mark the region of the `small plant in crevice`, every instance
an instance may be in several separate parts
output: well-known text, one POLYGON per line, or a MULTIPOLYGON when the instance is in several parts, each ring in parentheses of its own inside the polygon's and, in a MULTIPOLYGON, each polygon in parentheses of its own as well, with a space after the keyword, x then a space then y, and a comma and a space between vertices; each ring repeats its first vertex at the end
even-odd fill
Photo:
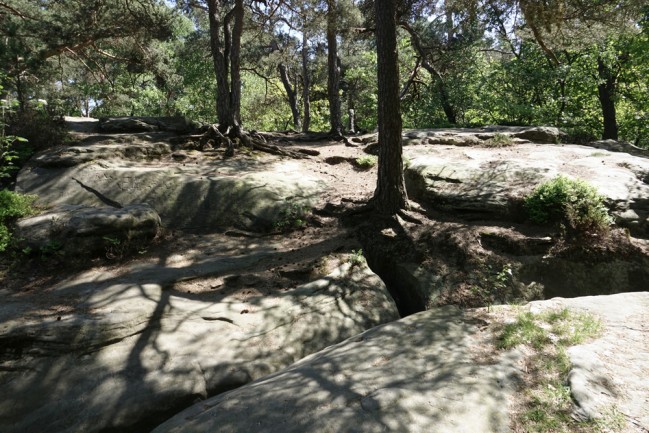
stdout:
POLYGON ((523 394, 519 409, 515 411, 514 422, 518 431, 531 431, 543 433, 558 432, 580 432, 603 431, 596 426, 606 424, 600 420, 596 422, 579 422, 571 417, 573 405, 569 388, 565 381, 572 366, 566 348, 584 342, 600 335, 602 328, 601 322, 592 315, 564 308, 536 314, 528 311, 520 313, 514 321, 503 326, 498 333, 495 345, 501 349, 510 349, 520 346, 528 346, 531 351, 527 364, 523 394))
POLYGON ((485 145, 488 147, 506 147, 510 146, 514 144, 514 142, 511 136, 507 134, 499 133, 495 133, 493 136, 485 141, 485 145))
POLYGON ((355 267, 364 265, 366 262, 366 260, 363 254, 363 250, 361 249, 357 249, 359 250, 352 250, 348 260, 352 268, 355 267))
POLYGON ((278 218, 273 224, 273 228, 277 231, 284 232, 304 228, 307 226, 307 221, 309 213, 309 208, 306 204, 294 202, 289 202, 287 206, 280 211, 278 218))
POLYGON ((378 160, 377 156, 371 155, 367 155, 359 157, 355 161, 355 166, 363 170, 368 170, 375 166, 377 164, 378 160))
POLYGON ((605 198, 592 186, 581 180, 575 180, 561 175, 538 186, 525 200, 524 206, 531 221, 540 224, 557 224, 568 235, 583 235, 588 234, 605 235, 609 233, 612 220, 605 205, 605 198))

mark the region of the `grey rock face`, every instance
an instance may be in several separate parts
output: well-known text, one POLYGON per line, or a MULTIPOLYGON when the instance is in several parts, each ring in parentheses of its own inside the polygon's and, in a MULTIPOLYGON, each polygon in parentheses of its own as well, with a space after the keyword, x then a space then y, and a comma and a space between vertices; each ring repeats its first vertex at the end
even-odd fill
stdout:
POLYGON ((66 205, 36 216, 25 218, 17 222, 16 238, 25 246, 41 251, 55 245, 67 255, 78 256, 84 256, 102 253, 114 243, 131 242, 145 242, 154 238, 157 234, 161 226, 160 218, 155 210, 146 204, 138 204, 119 208, 108 207, 98 208, 82 205, 66 205))
POLYGON ((261 433, 344 432, 485 432, 507 432, 509 421, 506 401, 514 390, 518 371, 516 367, 517 353, 505 353, 497 364, 489 365, 474 362, 470 346, 478 340, 479 332, 458 310, 448 307, 419 313, 389 324, 379 326, 312 355, 284 370, 232 391, 201 402, 182 412, 155 429, 154 433, 187 432, 257 432, 261 433))
POLYGON ((474 148, 460 148, 452 146, 413 146, 404 148, 404 153, 409 163, 405 173, 407 190, 411 196, 434 208, 462 213, 468 216, 521 221, 525 219, 522 204, 524 199, 536 186, 561 174, 582 179, 594 186, 607 198, 607 202, 617 223, 630 229, 635 236, 649 237, 649 160, 632 156, 626 153, 610 152, 583 146, 571 145, 552 146, 529 144, 520 144, 514 146, 496 149, 474 148))
POLYGON ((649 395, 649 382, 645 379, 649 373, 649 347, 647 343, 647 334, 649 327, 646 318, 649 307, 649 293, 641 292, 567 299, 557 298, 547 301, 537 301, 530 304, 531 310, 535 312, 550 309, 568 308, 585 312, 593 315, 602 322, 602 335, 593 341, 569 348, 568 353, 572 367, 567 380, 575 403, 573 417, 580 420, 607 419, 616 413, 623 414, 627 426, 621 432, 645 432, 649 427, 649 407, 646 400, 649 395))
POLYGON ((171 117, 141 117, 109 117, 100 119, 98 128, 101 132, 112 133, 136 133, 141 132, 164 131, 179 133, 188 133, 199 126, 188 119, 181 116, 171 117))
MULTIPOLYGON (((80 183, 125 206, 140 203, 147 203, 158 212, 163 224, 168 227, 211 230, 233 226, 254 231, 263 232, 271 230, 273 226, 292 205, 307 208, 311 207, 326 189, 326 185, 317 175, 304 171, 299 162, 276 159, 264 162, 250 161, 227 161, 192 163, 175 161, 170 157, 163 162, 124 159, 120 153, 114 153, 113 157, 97 158, 89 156, 87 163, 58 166, 33 166, 24 168, 18 176, 17 191, 39 195, 39 204, 48 206, 67 205, 84 205, 95 206, 102 203, 96 195, 83 188, 80 183)), ((123 150, 129 146, 117 146, 123 150)))
POLYGON ((166 289, 173 281, 203 273, 224 273, 254 263, 261 256, 249 256, 236 260, 221 259, 184 269, 141 268, 122 278, 104 275, 73 280, 54 288, 61 297, 73 296, 80 302, 75 311, 47 317, 37 317, 38 306, 18 303, 3 303, 0 307, 0 383, 3 389, 0 399, 0 431, 11 433, 46 430, 58 432, 146 431, 193 402, 239 386, 285 367, 305 356, 379 324, 398 319, 398 313, 382 282, 365 267, 343 266, 327 277, 311 282, 285 294, 248 298, 244 302, 229 296, 217 303, 203 301, 166 289))

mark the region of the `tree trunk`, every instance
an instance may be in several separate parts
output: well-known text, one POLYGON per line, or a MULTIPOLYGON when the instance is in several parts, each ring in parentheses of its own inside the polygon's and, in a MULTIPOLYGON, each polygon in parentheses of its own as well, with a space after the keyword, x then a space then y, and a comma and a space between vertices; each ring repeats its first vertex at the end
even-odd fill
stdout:
POLYGON ((210 45, 217 85, 216 107, 219 126, 222 130, 231 129, 234 134, 240 134, 240 114, 241 92, 240 63, 240 44, 243 27, 243 19, 244 15, 243 0, 236 0, 234 7, 226 14, 225 18, 221 19, 221 11, 225 3, 220 0, 207 0, 210 29, 210 45), (234 22, 233 29, 230 28, 232 19, 234 22))
POLYGON ((302 76, 303 86, 302 90, 303 108, 303 116, 302 131, 306 133, 309 131, 311 119, 310 94, 310 80, 308 68, 308 39, 306 30, 303 29, 302 36, 302 76))
POLYGON ((245 9, 244 11, 243 0, 236 0, 233 10, 231 11, 234 15, 234 22, 231 45, 230 58, 230 74, 231 82, 230 105, 230 123, 228 126, 234 127, 233 131, 235 135, 239 135, 241 127, 240 111, 241 103, 241 76, 240 72, 241 44, 241 38, 243 31, 243 24, 245 9))
POLYGON ((342 136, 341 104, 340 97, 340 61, 338 57, 336 14, 337 5, 335 0, 328 0, 327 25, 328 65, 328 94, 330 117, 331 135, 342 136))
POLYGON ((441 78, 437 78, 437 86, 440 98, 440 101, 447 120, 449 123, 454 125, 457 124, 457 116, 454 108, 451 102, 447 87, 445 82, 441 78))
POLYGON ((601 58, 598 58, 598 74, 600 81, 598 85, 598 94, 603 116, 603 130, 602 139, 609 139, 618 140, 618 127, 616 117, 616 110, 614 98, 616 93, 616 77, 610 69, 601 58))
POLYGON ((292 113, 293 121, 293 126, 296 131, 299 131, 301 128, 301 123, 300 114, 298 106, 297 93, 297 86, 292 86, 290 78, 286 67, 283 63, 279 63, 278 68, 280 73, 280 77, 284 87, 292 113))
POLYGON ((378 61, 378 104, 379 156, 377 187, 374 194, 374 200, 377 211, 384 214, 393 215, 402 209, 407 208, 407 196, 403 172, 401 131, 402 127, 399 92, 399 78, 396 19, 397 0, 375 0, 376 24, 376 37, 378 61))

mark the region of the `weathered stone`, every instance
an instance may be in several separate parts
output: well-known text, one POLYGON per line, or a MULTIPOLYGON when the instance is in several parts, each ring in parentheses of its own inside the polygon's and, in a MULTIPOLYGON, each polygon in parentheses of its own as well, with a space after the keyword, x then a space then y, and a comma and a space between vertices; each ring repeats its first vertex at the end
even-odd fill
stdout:
POLYGON ((495 364, 476 363, 472 349, 480 337, 478 329, 455 308, 449 307, 419 313, 389 324, 379 326, 312 355, 284 370, 232 391, 201 402, 180 413, 155 429, 155 433, 185 432, 264 432, 299 433, 307 431, 320 432, 469 432, 509 432, 508 400, 515 389, 518 372, 516 365, 518 353, 505 351, 495 364))
POLYGON ((100 119, 98 129, 103 132, 112 133, 131 133, 161 131, 167 131, 177 133, 189 133, 198 127, 199 125, 181 116, 175 117, 109 117, 100 119))
POLYGON ((560 142, 567 135, 555 127, 550 127, 545 126, 541 127, 525 128, 522 130, 511 133, 513 137, 528 140, 535 143, 543 143, 541 144, 551 143, 555 144, 560 142))
MULTIPOLYGON (((105 137, 108 143, 103 143, 92 145, 78 145, 62 147, 49 150, 32 158, 31 163, 36 166, 46 168, 71 167, 85 163, 103 161, 110 159, 141 160, 161 159, 171 153, 171 148, 169 144, 161 142, 141 142, 129 143, 115 142, 109 137, 105 137)), ((92 138, 97 141, 97 136, 92 138)))
POLYGON ((640 148, 630 143, 622 141, 618 141, 610 139, 605 140, 601 140, 588 143, 589 146, 614 152, 624 152, 628 153, 632 155, 644 157, 649 157, 649 150, 640 148))
POLYGON ((410 196, 437 209, 459 212, 471 216, 523 221, 526 216, 522 207, 523 200, 536 186, 561 174, 582 179, 596 187, 607 199, 608 204, 617 223, 629 228, 635 236, 649 236, 649 185, 646 181, 649 170, 649 160, 634 157, 625 153, 617 153, 600 150, 594 153, 592 148, 574 145, 548 146, 532 144, 520 144, 515 146, 495 149, 424 146, 406 147, 403 152, 409 163, 405 171, 406 185, 410 196))
POLYGON ((262 164, 255 161, 227 160, 209 161, 199 164, 168 163, 164 164, 126 163, 120 159, 110 159, 63 168, 29 167, 20 172, 17 182, 17 191, 39 195, 39 204, 50 206, 66 204, 98 205, 100 201, 95 194, 82 187, 80 183, 123 205, 145 202, 152 206, 159 214, 165 226, 176 228, 212 228, 232 226, 262 232, 271 230, 291 206, 307 208, 313 205, 327 186, 317 175, 306 173, 300 169, 299 162, 276 159, 262 164))
POLYGON ((281 294, 240 299, 227 296, 217 303, 199 300, 192 296, 167 289, 175 281, 203 274, 222 274, 252 265, 270 253, 258 254, 235 259, 216 259, 177 270, 158 265, 135 269, 123 278, 102 274, 69 281, 53 289, 62 297, 73 297, 80 303, 75 310, 55 316, 38 317, 38 305, 8 302, 0 304, 0 380, 3 390, 0 399, 0 430, 9 433, 42 430, 56 432, 146 431, 193 402, 239 386, 285 367, 307 355, 372 327, 398 318, 396 308, 381 281, 365 267, 344 265, 328 276, 281 294))
POLYGON ((649 426, 649 407, 646 400, 649 393, 649 383, 646 379, 649 372, 649 347, 647 343, 647 335, 649 327, 646 317, 649 306, 649 292, 625 293, 607 296, 593 296, 569 299, 557 298, 547 301, 537 301, 530 303, 530 310, 534 312, 566 308, 591 314, 602 322, 602 335, 590 342, 571 347, 567 350, 571 364, 571 370, 567 378, 574 404, 573 417, 580 420, 604 419, 623 414, 628 426, 620 431, 629 432, 637 432, 646 431, 649 426))
POLYGON ((157 235, 161 225, 160 218, 154 209, 146 204, 137 204, 120 208, 108 207, 98 208, 82 205, 64 205, 36 216, 25 218, 17 222, 16 231, 16 237, 22 245, 41 251, 53 248, 59 249, 67 255, 76 256, 86 256, 104 252, 108 248, 129 243, 137 243, 149 241, 157 235))

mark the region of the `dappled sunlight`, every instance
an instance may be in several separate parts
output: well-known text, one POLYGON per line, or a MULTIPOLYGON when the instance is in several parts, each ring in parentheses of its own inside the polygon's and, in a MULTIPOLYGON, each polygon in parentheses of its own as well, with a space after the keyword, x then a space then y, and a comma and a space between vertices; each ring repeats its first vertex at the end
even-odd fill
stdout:
POLYGON ((463 320, 461 312, 452 308, 421 313, 372 329, 303 359, 287 369, 259 380, 229 393, 223 394, 189 408, 158 428, 155 432, 184 431, 211 431, 216 428, 221 432, 258 431, 273 431, 279 427, 290 432, 315 431, 424 431, 433 426, 443 432, 478 431, 498 431, 507 427, 508 421, 505 402, 513 390, 517 371, 515 357, 498 365, 475 365, 470 348, 477 337, 477 329, 463 320))

